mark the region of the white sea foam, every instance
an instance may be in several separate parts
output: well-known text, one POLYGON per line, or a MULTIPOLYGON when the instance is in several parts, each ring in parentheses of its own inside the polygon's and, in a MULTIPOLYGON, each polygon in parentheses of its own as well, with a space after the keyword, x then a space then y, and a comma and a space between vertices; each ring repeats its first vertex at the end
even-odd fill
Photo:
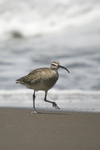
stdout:
POLYGON ((55 0, 51 2, 51 1, 42 0, 41 4, 41 0, 29 1, 24 0, 20 1, 15 1, 9 0, 9 4, 7 0, 1 0, 0 7, 1 12, 0 15, 0 36, 2 36, 2 38, 9 38, 12 36, 27 37, 31 37, 37 35, 42 35, 50 33, 54 33, 64 29, 69 30, 80 26, 83 31, 84 25, 87 25, 88 30, 90 28, 94 29, 95 26, 100 26, 100 2, 98 1, 93 1, 89 2, 87 1, 81 0, 81 2, 77 1, 66 1, 62 2, 62 0, 57 1, 55 0))
MULTIPOLYGON (((64 91, 58 90, 52 90, 48 92, 48 99, 56 102, 61 109, 59 110, 64 111, 71 111, 92 112, 100 112, 100 91, 84 91, 78 90, 68 91, 62 90, 64 91)), ((27 107, 32 108, 32 97, 33 91, 31 90, 15 90, 10 91, 6 90, 1 90, 0 93, 0 107, 27 107)), ((38 92, 36 92, 36 108, 41 109, 49 110, 48 109, 54 110, 54 108, 52 108, 51 104, 44 102, 44 92, 40 91, 38 92)))

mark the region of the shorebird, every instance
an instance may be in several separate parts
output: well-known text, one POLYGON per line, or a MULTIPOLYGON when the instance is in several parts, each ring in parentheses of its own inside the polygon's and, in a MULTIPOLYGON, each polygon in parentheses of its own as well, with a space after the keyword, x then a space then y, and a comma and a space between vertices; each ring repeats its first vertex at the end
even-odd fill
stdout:
POLYGON ((60 109, 55 102, 53 102, 46 99, 48 90, 52 88, 55 84, 59 77, 58 70, 59 68, 63 68, 64 69, 69 73, 70 73, 68 69, 60 65, 59 62, 52 62, 50 68, 40 68, 32 71, 27 75, 16 80, 17 82, 15 83, 19 83, 26 86, 27 88, 32 89, 34 90, 33 97, 33 109, 32 113, 37 113, 35 107, 35 91, 41 90, 45 91, 45 95, 44 100, 46 102, 52 103, 53 107, 55 107, 55 109, 60 109))

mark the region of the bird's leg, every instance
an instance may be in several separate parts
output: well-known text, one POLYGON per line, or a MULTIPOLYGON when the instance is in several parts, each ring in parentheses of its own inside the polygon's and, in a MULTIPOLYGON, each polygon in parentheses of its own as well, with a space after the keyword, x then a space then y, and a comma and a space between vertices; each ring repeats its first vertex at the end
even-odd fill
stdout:
POLYGON ((47 92, 45 92, 45 94, 44 101, 47 102, 52 103, 53 107, 55 107, 55 109, 60 109, 55 102, 49 101, 46 99, 47 95, 47 92))
POLYGON ((35 107, 35 96, 36 98, 35 94, 35 90, 34 89, 33 98, 33 111, 30 113, 37 113, 35 107))

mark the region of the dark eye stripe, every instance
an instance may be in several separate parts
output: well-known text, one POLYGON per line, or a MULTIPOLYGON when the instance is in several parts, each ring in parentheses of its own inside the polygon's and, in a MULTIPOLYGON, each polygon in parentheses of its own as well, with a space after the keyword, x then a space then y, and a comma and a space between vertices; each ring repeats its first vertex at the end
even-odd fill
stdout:
POLYGON ((55 66, 57 65, 53 64, 51 65, 55 66))

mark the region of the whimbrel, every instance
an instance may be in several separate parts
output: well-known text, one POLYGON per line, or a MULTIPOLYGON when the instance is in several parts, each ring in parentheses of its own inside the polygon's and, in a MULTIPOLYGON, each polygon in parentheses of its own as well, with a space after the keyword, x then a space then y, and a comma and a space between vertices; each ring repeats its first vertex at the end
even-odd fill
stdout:
POLYGON ((32 89, 34 90, 33 97, 33 111, 31 112, 36 113, 35 104, 35 91, 41 90, 45 91, 45 95, 44 100, 46 102, 52 103, 53 107, 57 108, 55 109, 59 109, 59 108, 55 102, 50 101, 46 99, 48 90, 52 88, 55 84, 58 79, 59 76, 58 71, 59 68, 63 68, 64 69, 70 73, 68 69, 60 65, 59 62, 55 62, 51 63, 51 64, 50 68, 40 68, 32 71, 27 75, 16 80, 17 82, 15 83, 19 83, 26 86, 27 88, 32 89))

